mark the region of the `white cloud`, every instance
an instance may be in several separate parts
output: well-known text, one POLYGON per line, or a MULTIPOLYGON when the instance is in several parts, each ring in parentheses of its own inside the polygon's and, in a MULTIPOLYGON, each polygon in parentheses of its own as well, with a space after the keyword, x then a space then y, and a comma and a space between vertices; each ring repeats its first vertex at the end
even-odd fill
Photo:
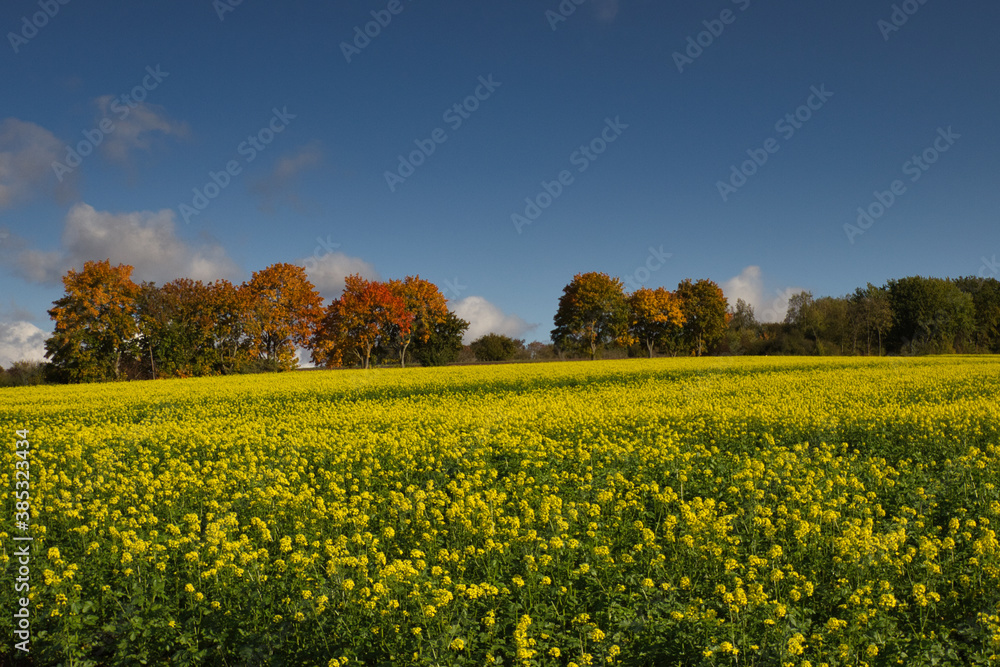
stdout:
POLYGON ((357 274, 368 280, 382 280, 372 264, 360 258, 351 256, 338 251, 324 253, 321 257, 316 255, 299 260, 295 263, 306 268, 307 277, 313 284, 324 298, 339 299, 345 286, 345 278, 350 275, 357 274))
POLYGON ((741 298, 754 308, 756 319, 761 322, 778 322, 783 321, 786 314, 788 301, 794 294, 803 291, 801 287, 787 287, 783 289, 774 289, 773 295, 765 295, 765 290, 762 272, 759 266, 752 265, 746 267, 739 275, 732 278, 722 284, 722 288, 731 306, 735 306, 737 299, 741 298))
POLYGON ((55 161, 61 159, 64 146, 51 132, 35 124, 14 118, 8 118, 0 122, 0 211, 28 201, 46 190, 60 197, 66 196, 72 187, 72 180, 57 186, 51 164, 55 161))
POLYGON ((273 211, 277 203, 284 202, 297 209, 302 209, 302 204, 294 188, 295 182, 300 174, 321 165, 323 160, 323 152, 318 141, 314 141, 293 153, 286 154, 277 160, 273 169, 268 175, 251 186, 251 191, 262 197, 260 208, 268 212, 273 211))
POLYGON ((763 289, 760 266, 748 266, 738 275, 723 283, 722 289, 730 304, 734 305, 738 299, 742 299, 756 308, 761 301, 763 289))
POLYGON ((187 136, 189 130, 186 124, 173 121, 167 117, 162 107, 144 102, 138 104, 133 108, 127 107, 129 114, 122 119, 123 112, 117 111, 120 104, 113 107, 113 103, 117 98, 111 95, 104 95, 94 101, 101 114, 100 119, 113 119, 114 128, 103 140, 100 149, 108 159, 119 164, 128 165, 131 152, 137 150, 150 150, 156 136, 171 136, 182 137, 187 136))
POLYGON ((454 314, 470 323, 462 342, 467 344, 488 333, 502 334, 515 338, 519 338, 529 331, 537 327, 537 324, 530 324, 518 316, 506 314, 496 306, 481 296, 470 296, 451 303, 451 309, 454 314))
POLYGON ((27 321, 15 321, 11 322, 0 322, 0 366, 7 368, 15 361, 44 361, 44 342, 47 337, 46 332, 27 321))
POLYGON ((179 278, 207 281, 223 278, 238 279, 243 273, 222 246, 214 242, 190 243, 176 236, 175 212, 169 208, 157 212, 143 211, 118 214, 96 210, 84 202, 73 206, 67 215, 62 236, 62 249, 58 251, 44 251, 25 249, 12 254, 14 271, 29 281, 57 285, 68 268, 82 269, 85 262, 109 259, 112 264, 128 264, 135 268, 131 278, 136 282, 153 281, 161 284, 179 278))

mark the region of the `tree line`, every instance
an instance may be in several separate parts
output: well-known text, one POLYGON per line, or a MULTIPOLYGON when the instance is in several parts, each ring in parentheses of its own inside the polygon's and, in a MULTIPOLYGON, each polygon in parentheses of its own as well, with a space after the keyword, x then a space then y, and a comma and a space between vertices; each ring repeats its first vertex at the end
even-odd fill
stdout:
POLYGON ((180 278, 161 286, 151 282, 135 283, 131 280, 132 266, 87 261, 82 271, 70 270, 63 278, 66 293, 48 310, 56 328, 45 344, 49 379, 60 382, 76 382, 197 376, 295 369, 298 348, 309 350, 313 363, 327 367, 356 364, 364 367, 391 358, 403 366, 414 359, 425 365, 448 364, 462 348, 462 337, 469 324, 448 311, 446 300, 435 285, 416 276, 384 282, 366 280, 358 275, 348 276, 342 296, 326 306, 302 267, 281 262, 254 273, 249 281, 236 285, 224 280, 207 283, 180 278))
POLYGON ((731 306, 720 288, 712 280, 682 281, 675 290, 640 288, 626 295, 622 281, 601 273, 577 274, 562 295, 551 336, 558 350, 594 358, 601 350, 630 356, 662 354, 734 354, 901 355, 1000 352, 1000 280, 972 276, 955 279, 914 276, 892 280, 881 286, 868 284, 845 296, 814 298, 811 292, 803 291, 791 296, 783 322, 758 322, 753 307, 741 299, 731 306))
MULTIPOLYGON (((467 347, 461 344, 469 323, 453 314, 438 287, 416 275, 382 282, 348 275, 342 295, 326 305, 301 266, 279 263, 257 272, 239 286, 223 280, 206 283, 182 278, 162 285, 132 282, 133 267, 104 260, 70 271, 62 278, 66 293, 48 311, 56 326, 46 344, 45 378, 59 383, 197 376, 296 369, 298 350, 307 350, 314 365, 327 368, 379 364, 443 365, 460 358, 487 361, 625 356, 732 354, 828 354, 859 355, 1000 352, 1000 282, 992 278, 968 277, 955 280, 914 276, 859 288, 848 296, 814 298, 809 291, 791 296, 783 323, 759 323, 752 307, 741 299, 732 306, 714 281, 684 279, 675 289, 641 288, 626 294, 622 280, 599 272, 577 274, 562 291, 549 344, 530 343, 491 332, 467 347)), ((30 384, 40 380, 38 369, 21 365, 0 374, 1 384, 30 384)))
POLYGON ((808 291, 792 296, 784 322, 774 324, 756 323, 744 303, 742 320, 733 326, 730 349, 732 353, 770 354, 901 355, 964 353, 1000 353, 1000 282, 993 278, 971 276, 954 279, 913 276, 891 280, 881 286, 868 284, 843 297, 815 297, 808 291))

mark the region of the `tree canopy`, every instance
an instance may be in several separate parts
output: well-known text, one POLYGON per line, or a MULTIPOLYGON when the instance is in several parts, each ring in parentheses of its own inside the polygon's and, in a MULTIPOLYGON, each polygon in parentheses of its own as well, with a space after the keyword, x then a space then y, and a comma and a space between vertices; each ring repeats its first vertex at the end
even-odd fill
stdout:
POLYGON ((576 275, 564 289, 555 318, 555 329, 551 331, 552 340, 558 348, 569 350, 588 350, 592 360, 601 348, 612 343, 629 344, 629 308, 623 289, 623 282, 618 278, 613 278, 604 273, 591 272, 576 275))

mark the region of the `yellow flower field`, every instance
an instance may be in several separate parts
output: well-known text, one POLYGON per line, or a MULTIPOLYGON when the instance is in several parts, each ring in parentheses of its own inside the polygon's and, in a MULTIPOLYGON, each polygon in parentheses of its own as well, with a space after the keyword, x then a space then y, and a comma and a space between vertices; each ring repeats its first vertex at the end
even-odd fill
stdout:
MULTIPOLYGON (((3 488, 15 494, 17 429, 29 430, 30 528, 18 531, 11 511, 0 528, 0 566, 16 573, 15 536, 31 536, 31 656, 37 665, 213 664, 356 665, 974 665, 1000 662, 1000 360, 984 357, 909 359, 664 359, 366 371, 326 371, 155 382, 0 390, 3 488)), ((0 621, 5 639, 14 636, 15 585, 4 580, 0 621)), ((15 654, 14 641, 4 641, 0 663, 15 654)))

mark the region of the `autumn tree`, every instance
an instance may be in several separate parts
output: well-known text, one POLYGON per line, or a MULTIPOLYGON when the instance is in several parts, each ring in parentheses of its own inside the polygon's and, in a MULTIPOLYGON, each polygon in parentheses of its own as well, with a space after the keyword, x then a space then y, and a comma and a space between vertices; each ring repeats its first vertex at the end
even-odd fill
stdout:
POLYGON ((393 332, 393 343, 400 360, 401 367, 405 367, 407 351, 412 343, 420 344, 428 342, 435 331, 435 327, 444 321, 448 313, 445 297, 433 283, 423 279, 418 276, 407 276, 403 281, 395 280, 389 281, 388 286, 391 291, 402 299, 406 310, 413 315, 412 325, 405 330, 399 329, 393 332))
POLYGON ((330 304, 312 341, 312 354, 314 363, 330 367, 341 365, 345 354, 353 355, 364 368, 368 368, 373 350, 380 346, 388 346, 395 336, 408 336, 413 323, 413 314, 407 311, 404 300, 383 282, 365 280, 359 274, 346 277, 344 291, 341 297, 330 304))
POLYGON ((214 351, 212 357, 214 369, 218 372, 225 374, 240 370, 250 361, 253 355, 252 342, 247 330, 251 310, 248 289, 244 286, 236 286, 226 280, 219 280, 209 284, 207 310, 211 313, 212 325, 212 339, 214 351))
POLYGON ((246 332, 250 339, 252 348, 260 359, 276 362, 283 369, 290 369, 296 366, 295 347, 307 347, 323 314, 321 296, 307 277, 303 267, 280 262, 255 273, 245 287, 248 304, 246 332))
POLYGON ((723 338, 728 325, 728 302, 721 288, 713 281, 703 279, 693 283, 690 279, 686 279, 677 286, 675 296, 681 300, 681 309, 685 317, 684 336, 688 346, 697 356, 702 356, 705 350, 723 338))
POLYGON ((665 348, 670 346, 671 341, 682 333, 685 320, 680 301, 671 292, 661 287, 656 289, 641 288, 632 293, 628 298, 630 313, 630 331, 633 338, 645 344, 650 358, 652 358, 655 347, 665 348))
POLYGON ((574 276, 572 282, 564 288, 555 319, 555 328, 551 333, 553 342, 559 349, 577 349, 589 351, 591 359, 595 358, 598 350, 606 345, 614 343, 624 345, 629 344, 629 306, 623 291, 623 282, 618 278, 613 278, 604 273, 590 272, 574 276))
POLYGON ((109 260, 86 262, 82 271, 69 270, 63 278, 65 293, 48 312, 55 323, 55 332, 45 343, 46 357, 50 359, 55 376, 63 381, 84 382, 117 379, 121 377, 123 361, 132 351, 137 330, 135 315, 135 302, 139 288, 131 279, 133 267, 121 264, 112 267, 109 260))

